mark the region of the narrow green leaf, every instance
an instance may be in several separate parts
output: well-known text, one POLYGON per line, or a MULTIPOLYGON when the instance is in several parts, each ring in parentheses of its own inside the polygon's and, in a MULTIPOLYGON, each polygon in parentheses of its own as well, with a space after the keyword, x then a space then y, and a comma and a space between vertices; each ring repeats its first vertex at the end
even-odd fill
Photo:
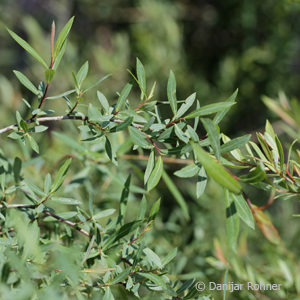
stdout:
POLYGON ((179 170, 175 172, 174 171, 174 176, 175 175, 182 178, 186 178, 193 177, 197 174, 198 174, 200 169, 199 168, 197 165, 193 164, 186 166, 179 170))
POLYGON ((216 161, 205 151, 201 148, 201 146, 193 142, 191 142, 192 147, 194 151, 196 158, 205 169, 208 175, 210 176, 217 182, 221 185, 233 192, 237 194, 239 194, 241 190, 241 186, 239 182, 232 177, 223 167, 223 166, 216 161))
POLYGON ((147 258, 147 260, 152 262, 156 267, 161 268, 163 267, 160 259, 158 255, 149 248, 145 248, 143 251, 147 258))
POLYGON ((146 135, 138 129, 134 127, 130 126, 132 127, 129 127, 129 132, 132 140, 134 144, 139 146, 145 149, 149 149, 153 148, 152 144, 146 139, 146 135))
POLYGON ((241 147, 242 146, 246 144, 249 140, 251 136, 252 135, 246 135, 233 139, 226 143, 221 146, 221 154, 229 152, 241 147))
POLYGON ((140 205, 139 210, 137 217, 137 220, 143 220, 145 217, 146 212, 147 208, 147 200, 145 196, 145 194, 142 198, 140 205))
POLYGON ((173 248, 162 261, 162 267, 166 266, 169 263, 177 256, 178 249, 177 248, 173 248))
POLYGON ((163 171, 162 176, 163 179, 169 190, 181 208, 183 214, 187 221, 190 217, 189 216, 188 207, 184 198, 177 187, 165 171, 163 171))
POLYGON ((144 175, 144 184, 145 186, 147 182, 152 171, 154 167, 155 161, 155 156, 154 151, 150 151, 152 152, 150 153, 146 168, 144 175))
POLYGON ((36 51, 24 40, 12 31, 7 28, 8 31, 12 38, 22 47, 30 54, 39 62, 47 69, 48 67, 46 63, 36 51))
POLYGON ((129 274, 131 271, 131 269, 129 268, 127 269, 126 269, 122 272, 110 282, 110 285, 114 285, 125 280, 125 279, 129 274))
POLYGON ((15 70, 13 71, 16 76, 21 83, 23 85, 33 93, 36 95, 39 95, 39 91, 38 90, 25 75, 18 71, 15 70))
POLYGON ((95 220, 96 220, 110 216, 115 213, 116 209, 105 209, 107 210, 103 210, 97 213, 92 217, 94 221, 95 220))
POLYGON ((37 143, 33 137, 28 134, 27 137, 30 145, 33 150, 37 153, 39 153, 39 147, 37 143))
POLYGON ((237 240, 239 232, 239 219, 236 208, 235 203, 229 196, 229 194, 228 190, 225 191, 226 211, 226 228, 227 240, 229 245, 233 251, 236 251, 236 248, 237 240))
POLYGON ((209 104, 205 106, 199 108, 192 112, 186 116, 185 115, 185 119, 189 119, 194 118, 198 116, 206 116, 223 110, 230 107, 236 103, 224 102, 219 102, 217 103, 209 104))
POLYGON ((243 182, 250 183, 258 183, 264 180, 267 176, 265 172, 261 166, 259 164, 255 169, 249 172, 248 174, 240 176, 240 178, 243 182))
POLYGON ((199 172, 197 177, 196 190, 196 197, 198 198, 204 193, 207 183, 207 177, 204 166, 203 168, 202 166, 199 172))
POLYGON ((159 211, 160 207, 160 203, 161 199, 159 198, 153 205, 150 211, 149 215, 148 222, 155 219, 159 211))
POLYGON ((180 128, 176 123, 174 126, 176 136, 182 141, 185 143, 188 143, 189 139, 189 138, 180 128))
POLYGON ((181 105, 176 115, 176 118, 179 118, 186 113, 191 106, 192 106, 196 98, 196 93, 194 93, 188 97, 185 101, 185 103, 181 105))
POLYGON ((67 44, 67 41, 65 41, 62 46, 54 62, 52 69, 56 71, 58 67, 65 52, 67 44))
POLYGON ((120 202, 119 220, 119 223, 124 224, 124 220, 127 208, 128 202, 129 192, 131 177, 131 175, 129 174, 124 184, 124 187, 122 191, 120 202))
POLYGON ((116 132, 124 130, 130 125, 132 124, 133 118, 134 117, 129 117, 127 118, 121 123, 114 127, 109 131, 113 132, 116 132))
POLYGON ((110 77, 111 75, 112 74, 108 74, 101 78, 92 85, 83 91, 83 93, 85 93, 91 89, 95 87, 105 80, 106 79, 110 77))
POLYGON ((163 288, 163 289, 167 289, 167 286, 163 279, 159 276, 155 274, 151 273, 145 273, 140 272, 136 273, 139 274, 139 275, 146 278, 155 284, 163 288))
POLYGON ((105 137, 105 149, 106 153, 111 161, 116 164, 116 154, 114 150, 113 152, 113 149, 109 140, 106 135, 105 137))
POLYGON ((147 184, 147 190, 148 192, 152 190, 159 182, 163 172, 163 161, 161 157, 162 156, 159 156, 155 164, 155 166, 149 177, 147 184))
POLYGON ((127 83, 121 92, 116 104, 115 111, 117 112, 121 109, 122 109, 129 94, 132 88, 132 84, 128 83, 127 83))
POLYGON ((230 192, 229 193, 229 199, 230 197, 232 201, 234 201, 237 212, 239 216, 246 225, 253 229, 255 229, 255 225, 253 216, 251 210, 249 206, 242 195, 237 195, 230 192))
POLYGON ((72 26, 74 19, 74 17, 72 17, 67 23, 61 31, 59 35, 55 44, 54 51, 54 60, 56 59, 67 37, 72 26))
POLYGON ((176 90, 176 81, 175 76, 173 72, 174 71, 170 71, 170 73, 167 86, 167 92, 168 100, 170 104, 170 106, 174 115, 176 115, 177 111, 177 107, 176 90))
POLYGON ((145 97, 147 97, 146 92, 146 79, 145 70, 143 65, 139 59, 137 57, 136 62, 136 68, 137 76, 139 83, 141 87, 142 93, 142 100, 145 97))
POLYGON ((61 197, 52 197, 51 200, 52 201, 66 205, 77 205, 81 204, 81 201, 71 198, 61 197))
POLYGON ((52 193, 58 190, 59 186, 60 187, 64 180, 67 172, 72 160, 72 158, 68 158, 60 168, 56 176, 52 185, 51 190, 52 193))
POLYGON ((105 112, 108 113, 109 111, 110 106, 108 102, 106 97, 99 91, 97 91, 97 96, 102 106, 103 107, 105 112))
POLYGON ((20 174, 22 167, 22 161, 19 157, 15 157, 13 165, 13 169, 14 179, 17 184, 20 180, 20 174))
POLYGON ((284 169, 284 154, 282 145, 278 137, 276 136, 275 135, 275 140, 279 155, 279 157, 280 167, 283 172, 284 169))
POLYGON ((45 72, 45 79, 47 83, 50 83, 52 80, 54 76, 55 72, 55 70, 51 69, 47 69, 45 72))
POLYGON ((51 175, 48 173, 45 178, 44 185, 44 193, 47 194, 50 192, 52 182, 51 175))
POLYGON ((216 130, 216 125, 214 124, 212 120, 205 118, 201 118, 201 122, 202 122, 208 134, 208 138, 213 149, 216 157, 218 159, 220 159, 220 152, 221 154, 220 145, 220 135, 217 129, 216 130))
POLYGON ((64 97, 69 95, 75 92, 77 90, 73 89, 71 90, 70 90, 55 96, 51 96, 46 98, 48 100, 52 100, 60 98, 64 98, 64 97))
MULTIPOLYGON (((218 124, 224 117, 230 109, 230 107, 229 107, 227 108, 226 108, 218 112, 217 113, 214 118, 213 121, 216 124, 218 124)), ((238 89, 235 90, 235 91, 225 102, 234 104, 236 98, 238 93, 238 89)))
POLYGON ((86 77, 88 73, 89 68, 89 64, 88 61, 86 61, 79 70, 76 76, 77 81, 79 85, 80 88, 82 84, 86 77))

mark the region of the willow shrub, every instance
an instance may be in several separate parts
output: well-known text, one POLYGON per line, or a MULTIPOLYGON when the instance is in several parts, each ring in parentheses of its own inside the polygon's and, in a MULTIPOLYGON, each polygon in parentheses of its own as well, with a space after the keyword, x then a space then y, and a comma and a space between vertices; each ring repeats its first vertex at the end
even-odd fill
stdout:
MULTIPOLYGON (((240 220, 255 231, 255 222, 267 239, 273 243, 280 243, 280 238, 270 219, 263 212, 275 198, 288 198, 300 195, 299 160, 291 157, 292 146, 286 157, 281 144, 270 123, 266 123, 265 133, 256 134, 259 145, 250 140, 251 136, 246 135, 231 139, 220 131, 220 123, 232 106, 236 104, 237 90, 225 101, 202 106, 195 92, 182 101, 176 98, 176 77, 171 70, 167 86, 167 101, 155 99, 155 82, 149 89, 143 64, 137 59, 135 72, 130 72, 133 81, 126 84, 115 101, 108 101, 104 94, 97 90, 98 105, 87 104, 86 93, 97 88, 109 75, 89 86, 84 83, 90 67, 86 61, 78 72, 72 72, 74 88, 57 95, 49 95, 49 89, 67 47, 67 38, 73 22, 73 18, 63 27, 55 42, 55 24, 53 23, 51 33, 51 55, 49 64, 24 40, 8 28, 9 35, 22 47, 44 68, 44 78, 37 87, 27 76, 18 71, 14 71, 17 78, 38 100, 38 106, 34 107, 23 98, 24 103, 30 112, 27 119, 16 111, 16 124, 0 129, 0 133, 15 141, 16 145, 21 147, 26 155, 14 157, 3 144, 0 156, 0 185, 1 189, 0 216, 0 258, 1 298, 8 299, 94 298, 102 295, 104 299, 113 299, 117 289, 118 296, 130 295, 168 299, 192 299, 200 297, 192 279, 184 282, 176 279, 168 269, 168 265, 178 257, 176 247, 162 258, 152 250, 147 242, 148 231, 152 230, 162 200, 158 197, 150 207, 148 198, 159 195, 158 184, 162 179, 180 208, 185 219, 190 219, 188 204, 164 166, 168 162, 179 162, 185 166, 173 174, 180 178, 195 178, 195 197, 199 198, 204 193, 208 178, 213 180, 224 188, 226 207, 226 225, 228 246, 235 252, 238 237, 240 220), (51 173, 45 174, 38 163, 41 141, 48 138, 47 133, 53 125, 63 121, 76 123, 80 139, 67 132, 55 134, 65 145, 68 154, 54 164, 51 173), (119 199, 118 211, 112 207, 101 208, 93 202, 93 196, 104 191, 107 181, 95 182, 87 174, 95 172, 107 174, 123 186, 119 199), (249 185, 271 193, 270 201, 263 207, 254 206, 244 190, 249 185), (125 156, 146 161, 145 169, 124 169, 120 162, 125 156), (67 108, 64 115, 55 114, 55 110, 44 110, 45 102, 55 108, 55 102, 65 100, 67 108), (129 198, 135 194, 139 200, 137 214, 133 215, 128 209, 129 198), (84 203, 76 198, 76 188, 82 185, 86 187, 84 203), (132 88, 140 90, 139 104, 134 107, 132 100, 132 88), (40 175, 39 183, 30 177, 32 165, 40 175), (160 111, 163 105, 170 106, 170 114, 166 116, 160 111), (205 136, 199 137, 199 128, 205 131, 205 136), (116 143, 121 134, 127 138, 116 143), (83 170, 78 167, 79 162, 84 165, 83 170), (122 169, 122 177, 117 173, 122 169)), ((115 197, 115 190, 105 192, 115 197)))

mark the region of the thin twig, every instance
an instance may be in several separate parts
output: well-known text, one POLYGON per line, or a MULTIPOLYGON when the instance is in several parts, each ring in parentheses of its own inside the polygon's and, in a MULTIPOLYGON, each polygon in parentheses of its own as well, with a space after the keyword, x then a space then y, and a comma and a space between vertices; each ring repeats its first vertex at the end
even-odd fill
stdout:
MULTIPOLYGON (((64 218, 59 216, 48 210, 44 210, 43 212, 45 215, 50 216, 56 219, 60 222, 66 224, 70 226, 74 229, 86 236, 90 238, 90 237, 89 233, 85 230, 81 228, 75 223, 68 220, 64 218)), ((37 207, 37 205, 35 204, 10 204, 4 205, 0 204, 0 208, 8 208, 27 209, 33 209, 37 207)))
POLYGON ((76 230, 88 237, 90 238, 90 237, 89 233, 85 230, 81 228, 75 223, 61 217, 55 214, 48 210, 44 210, 43 213, 56 219, 60 222, 61 222, 68 225, 72 227, 76 230))

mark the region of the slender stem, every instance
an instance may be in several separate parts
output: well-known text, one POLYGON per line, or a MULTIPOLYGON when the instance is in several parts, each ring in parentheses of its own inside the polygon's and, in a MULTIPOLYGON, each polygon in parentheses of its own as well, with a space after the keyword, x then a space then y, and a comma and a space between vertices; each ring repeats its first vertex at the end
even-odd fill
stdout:
MULTIPOLYGON (((193 162, 193 160, 188 160, 180 159, 169 157, 162 157, 164 163, 175 164, 184 164, 182 165, 192 164, 193 162)), ((121 156, 122 159, 133 160, 142 160, 147 161, 149 160, 149 156, 143 155, 135 155, 125 154, 121 156)))
POLYGON ((48 210, 44 210, 43 213, 56 219, 60 222, 61 222, 70 226, 74 229, 86 236, 90 238, 90 237, 89 233, 85 230, 81 228, 75 223, 65 219, 55 214, 48 210))
MULTIPOLYGON (((60 222, 66 224, 70 226, 74 229, 86 236, 90 238, 90 237, 89 233, 85 230, 81 228, 75 223, 68 220, 64 218, 59 216, 48 210, 44 210, 43 213, 48 216, 50 216, 56 219, 60 222)), ((33 209, 37 207, 37 205, 35 204, 12 204, 4 205, 0 204, 0 208, 8 208, 27 209, 33 209)))

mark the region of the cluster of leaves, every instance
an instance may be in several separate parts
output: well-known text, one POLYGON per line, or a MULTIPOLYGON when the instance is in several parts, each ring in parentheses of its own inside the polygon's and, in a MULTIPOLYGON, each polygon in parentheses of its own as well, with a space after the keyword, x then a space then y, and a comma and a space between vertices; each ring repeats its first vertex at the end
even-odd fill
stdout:
POLYGON ((161 200, 156 200, 147 214, 148 200, 155 191, 160 181, 164 182, 178 204, 185 218, 190 219, 189 206, 167 171, 166 163, 179 161, 187 165, 173 174, 181 178, 196 178, 195 194, 198 199, 203 194, 209 177, 225 189, 227 239, 230 247, 235 251, 239 232, 239 219, 254 230, 255 220, 263 233, 272 243, 280 243, 279 233, 263 211, 275 198, 300 196, 299 157, 291 159, 292 147, 286 159, 281 144, 269 121, 264 134, 258 133, 257 137, 260 147, 247 135, 231 139, 220 131, 220 123, 235 102, 237 90, 225 101, 202 106, 194 93, 183 100, 177 99, 175 74, 170 72, 167 87, 167 101, 155 100, 155 82, 149 90, 143 64, 137 58, 135 75, 131 72, 132 82, 126 84, 115 101, 108 101, 103 92, 97 91, 98 105, 89 103, 87 108, 79 104, 86 102, 85 94, 109 76, 100 79, 92 86, 84 88, 89 68, 88 62, 84 63, 77 73, 72 73, 74 88, 58 95, 48 96, 48 90, 66 49, 67 37, 73 22, 73 18, 64 26, 55 43, 55 26, 53 22, 51 34, 51 54, 49 68, 44 60, 27 42, 10 30, 10 35, 45 68, 45 80, 36 87, 22 72, 14 71, 21 84, 38 97, 39 104, 36 109, 24 99, 30 111, 30 117, 26 119, 16 112, 17 124, 0 129, 0 133, 12 131, 8 136, 32 148, 36 155, 40 150, 34 134, 44 132, 49 128, 44 123, 71 120, 79 121, 80 142, 67 134, 55 133, 56 137, 72 149, 57 172, 45 174, 42 187, 21 176, 24 168, 33 163, 31 160, 23 162, 19 157, 11 158, 2 152, 0 158, 1 211, 0 264, 3 297, 16 299, 18 294, 45 299, 64 296, 80 298, 93 297, 99 292, 103 294, 105 299, 115 299, 111 289, 120 287, 119 294, 126 290, 136 296, 158 293, 169 299, 193 299, 199 296, 191 280, 184 282, 173 280, 166 266, 177 256, 176 248, 162 258, 147 246, 147 232, 152 229, 154 220, 159 211, 161 200), (126 179, 113 175, 123 186, 117 212, 115 208, 97 209, 93 203, 92 181, 86 182, 88 210, 76 199, 62 194, 62 186, 66 187, 64 193, 69 194, 83 175, 92 172, 91 164, 100 172, 112 174, 110 166, 120 169, 119 159, 127 155, 128 159, 147 160, 145 171, 133 180, 130 175, 126 179), (263 207, 254 206, 244 190, 249 185, 268 192, 272 199, 263 207), (60 98, 65 99, 67 104, 66 114, 59 116, 51 116, 55 111, 43 109, 43 103, 60 98), (73 157, 86 166, 79 174, 66 183, 66 177, 73 157), (137 216, 130 215, 128 208, 130 194, 136 194, 141 199, 137 216), (139 105, 133 106, 130 96, 133 88, 138 88, 140 93, 139 105), (160 109, 164 105, 170 106, 170 114, 166 118, 160 109), (120 132, 126 132, 127 139, 121 143, 117 140, 120 132), (205 131, 204 137, 199 137, 199 130, 205 131), (65 211, 59 210, 67 206, 73 207, 65 211))

